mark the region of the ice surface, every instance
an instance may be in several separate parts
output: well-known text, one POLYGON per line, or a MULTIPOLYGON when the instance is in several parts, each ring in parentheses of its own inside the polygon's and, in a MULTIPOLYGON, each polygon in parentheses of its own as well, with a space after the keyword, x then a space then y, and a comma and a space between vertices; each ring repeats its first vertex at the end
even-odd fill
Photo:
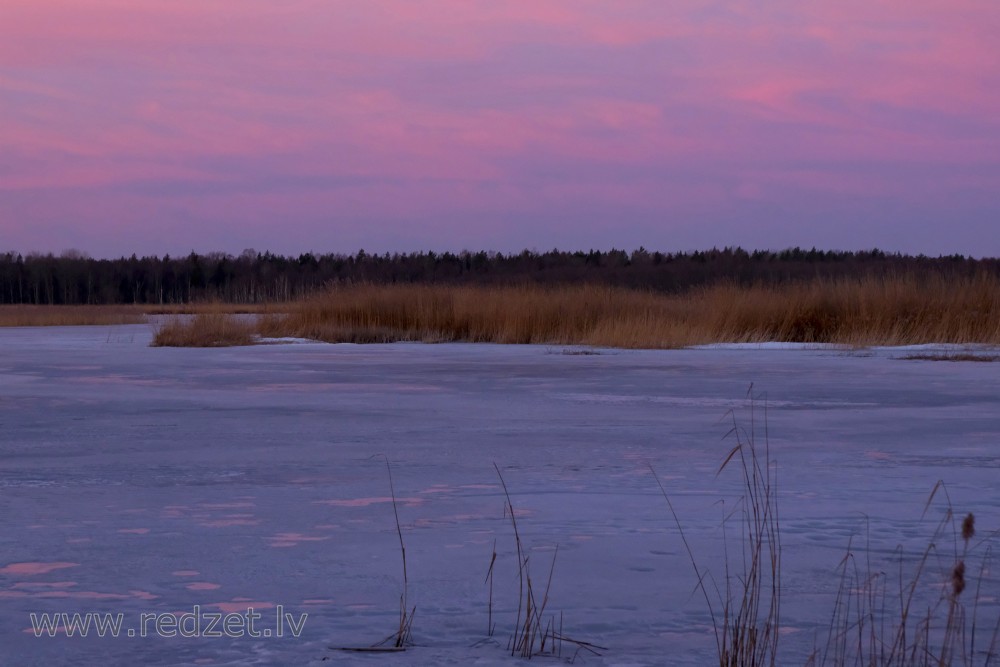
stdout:
POLYGON ((747 425, 746 391, 766 396, 771 451, 779 466, 784 568, 782 664, 801 664, 828 621, 846 541, 870 528, 876 558, 886 557, 898 543, 913 551, 925 545, 941 512, 938 504, 920 520, 929 492, 943 478, 956 512, 975 511, 983 535, 1000 525, 1000 365, 899 360, 899 350, 713 348, 670 351, 567 350, 553 346, 293 344, 221 349, 149 348, 150 326, 0 329, 0 664, 452 664, 518 664, 504 652, 516 604, 514 545, 493 463, 503 470, 539 580, 559 545, 549 607, 562 615, 565 634, 609 647, 603 657, 580 656, 584 665, 710 664, 714 648, 705 607, 669 513, 648 469, 661 474, 701 563, 721 576, 721 516, 734 507, 739 479, 717 469, 732 444, 721 439, 731 425, 730 409, 747 425), (29 631, 29 612, 124 612, 127 625, 144 612, 185 612, 194 606, 222 611, 285 609, 310 615, 299 639, 34 638, 29 631), (327 647, 372 644, 394 631, 401 584, 400 558, 385 463, 377 455, 390 457, 407 553, 416 647, 402 656, 348 654, 327 647), (496 539, 495 644, 486 641, 488 588, 483 584, 496 539))

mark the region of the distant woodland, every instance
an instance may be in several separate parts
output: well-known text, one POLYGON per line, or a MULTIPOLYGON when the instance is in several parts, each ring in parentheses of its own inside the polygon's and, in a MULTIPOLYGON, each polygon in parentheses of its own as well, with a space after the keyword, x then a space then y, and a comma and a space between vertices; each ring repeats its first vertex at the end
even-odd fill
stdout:
POLYGON ((0 253, 0 303, 52 305, 115 304, 171 304, 212 301, 248 304, 289 301, 333 285, 360 284, 534 285, 599 284, 675 293, 696 287, 726 282, 743 285, 784 284, 820 278, 871 277, 909 275, 954 277, 984 274, 1000 277, 1000 259, 975 259, 959 256, 927 257, 885 253, 879 250, 855 252, 829 252, 796 248, 779 251, 745 251, 737 247, 685 253, 652 252, 641 248, 632 252, 620 250, 577 252, 553 251, 505 254, 489 252, 383 254, 303 254, 296 257, 247 250, 237 256, 222 253, 96 259, 74 252, 55 255, 0 253))

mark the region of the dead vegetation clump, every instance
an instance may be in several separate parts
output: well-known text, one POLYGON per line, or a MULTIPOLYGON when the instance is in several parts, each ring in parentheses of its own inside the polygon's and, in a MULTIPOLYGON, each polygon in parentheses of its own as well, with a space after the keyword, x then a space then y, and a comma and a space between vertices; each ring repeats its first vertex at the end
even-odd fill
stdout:
POLYGON ((250 320, 220 313, 206 313, 187 318, 181 317, 171 319, 161 325, 155 333, 151 345, 157 347, 224 347, 253 345, 257 340, 255 323, 250 320))

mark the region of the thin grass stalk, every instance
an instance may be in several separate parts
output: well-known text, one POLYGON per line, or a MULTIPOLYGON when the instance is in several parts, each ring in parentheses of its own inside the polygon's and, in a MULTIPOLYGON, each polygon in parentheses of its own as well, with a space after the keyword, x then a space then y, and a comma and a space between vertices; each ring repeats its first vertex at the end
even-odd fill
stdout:
POLYGON ((412 644, 412 625, 415 614, 415 607, 410 609, 408 603, 408 577, 406 551, 401 529, 401 524, 399 519, 397 498, 395 493, 390 462, 386 455, 385 459, 390 488, 396 530, 400 546, 403 580, 403 585, 400 597, 400 608, 397 628, 396 632, 373 646, 378 647, 391 642, 394 649, 403 650, 412 644))
POLYGON ((488 629, 487 636, 492 638, 495 628, 493 621, 493 597, 494 585, 493 581, 494 567, 497 559, 496 544, 496 540, 494 540, 491 559, 487 574, 485 583, 488 583, 489 587, 488 612, 488 629))

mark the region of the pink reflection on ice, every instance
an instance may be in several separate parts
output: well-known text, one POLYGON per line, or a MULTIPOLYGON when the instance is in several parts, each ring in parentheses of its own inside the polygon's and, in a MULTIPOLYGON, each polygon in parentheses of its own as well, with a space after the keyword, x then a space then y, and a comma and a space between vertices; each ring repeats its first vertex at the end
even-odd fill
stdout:
POLYGON ((334 603, 332 599, 322 598, 318 598, 314 599, 306 599, 302 600, 302 605, 325 605, 334 603))
MULTIPOLYGON (((323 504, 338 507, 366 507, 374 504, 383 503, 390 503, 393 501, 392 497, 373 497, 350 499, 337 499, 313 501, 314 504, 323 504)), ((408 507, 417 506, 424 502, 424 499, 413 497, 396 498, 396 503, 401 503, 408 507)))
POLYGON ((249 502, 234 502, 232 503, 203 503, 198 506, 207 509, 231 509, 252 508, 256 506, 255 503, 249 502))
POLYGON ((150 532, 150 528, 133 528, 129 529, 120 529, 116 532, 123 534, 127 534, 144 535, 150 532))
POLYGON ((302 477, 297 477, 289 480, 289 483, 294 484, 300 484, 305 485, 323 483, 328 483, 329 479, 316 476, 311 477, 309 476, 304 476, 302 477))
POLYGON ((55 589, 70 588, 77 585, 77 582, 67 581, 61 581, 59 582, 19 582, 13 585, 12 589, 55 589))
POLYGON ((120 600, 127 599, 131 596, 117 593, 108 593, 93 591, 76 591, 54 590, 35 593, 32 597, 50 599, 73 599, 96 600, 120 600))
POLYGON ((186 512, 190 509, 188 506, 180 505, 169 505, 164 507, 161 513, 161 518, 182 518, 186 512))
POLYGON ((266 383, 264 384, 259 384, 248 387, 248 391, 259 392, 305 391, 310 392, 324 390, 333 390, 338 388, 338 384, 328 383, 266 383))
POLYGON ((441 521, 448 522, 448 521, 459 522, 473 521, 484 520, 489 518, 493 518, 493 515, 481 514, 459 514, 442 517, 441 521))
POLYGON ((215 590, 221 588, 220 584, 216 584, 207 582, 195 582, 188 584, 184 587, 189 590, 196 591, 215 590))
POLYGON ((330 536, 309 536, 299 533, 280 533, 268 538, 271 542, 270 546, 275 547, 292 547, 296 546, 301 542, 311 542, 324 541, 330 539, 330 536))
POLYGON ((313 392, 321 390, 332 391, 371 392, 381 393, 386 391, 401 392, 439 392, 443 390, 439 386, 404 383, 270 383, 251 386, 249 390, 257 392, 288 391, 304 391, 313 392))
POLYGON ((20 563, 12 563, 0 569, 0 574, 29 576, 45 574, 60 569, 80 566, 79 563, 65 562, 22 562, 20 563))
POLYGON ((454 488, 447 485, 441 484, 435 484, 429 488, 418 492, 421 494, 436 494, 449 493, 454 491, 454 488))
POLYGON ((129 385, 143 387, 170 386, 173 382, 165 380, 138 378, 132 378, 115 374, 104 376, 97 376, 70 378, 68 381, 81 384, 98 384, 102 385, 109 384, 129 385))
POLYGON ((190 577, 197 576, 201 573, 199 571, 191 570, 178 570, 171 573, 173 576, 180 577, 190 577))
POLYGON ((245 613, 249 609, 257 610, 274 608, 275 604, 271 602, 258 601, 242 598, 235 598, 231 601, 227 602, 210 603, 204 606, 213 607, 225 613, 245 613))
POLYGON ((243 526, 254 526, 259 524, 260 520, 256 519, 238 518, 229 518, 225 519, 221 519, 199 522, 199 525, 205 527, 220 527, 243 526))

